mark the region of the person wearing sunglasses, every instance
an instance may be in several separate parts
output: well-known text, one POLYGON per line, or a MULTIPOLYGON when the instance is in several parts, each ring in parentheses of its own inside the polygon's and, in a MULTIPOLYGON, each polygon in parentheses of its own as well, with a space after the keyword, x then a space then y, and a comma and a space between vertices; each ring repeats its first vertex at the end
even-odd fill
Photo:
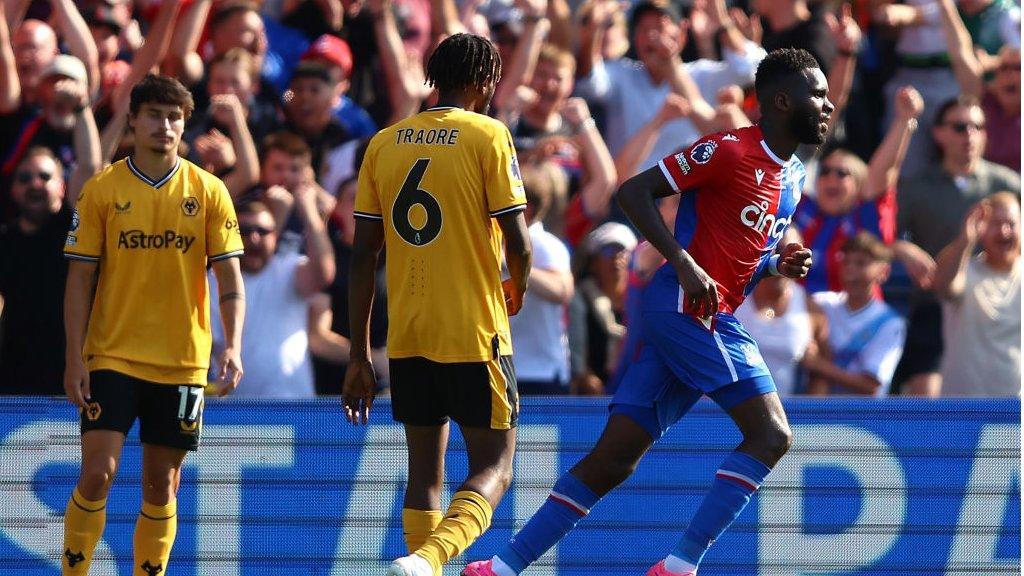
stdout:
MULTIPOLYGON (((330 284, 335 274, 334 255, 324 221, 319 215, 315 189, 310 186, 302 186, 295 189, 295 210, 302 223, 305 239, 305 255, 290 249, 278 250, 278 230, 270 207, 259 201, 244 203, 237 208, 238 226, 244 248, 240 263, 248 307, 262 312, 248 317, 242 334, 242 356, 247 359, 245 386, 238 390, 240 396, 265 398, 309 398, 316 395, 307 334, 308 299, 330 284)), ((213 325, 214 359, 225 344, 224 333, 220 323, 214 318, 213 325)), ((216 374, 219 368, 214 361, 211 373, 216 374)))
MULTIPOLYGON (((1012 170, 983 159, 987 136, 986 119, 981 107, 972 101, 953 99, 940 106, 931 134, 937 153, 936 159, 923 170, 900 184, 898 196, 898 232, 900 237, 912 242, 933 258, 955 238, 971 206, 1001 189, 1020 195, 1020 175, 1012 170)), ((911 307, 906 347, 896 377, 906 392, 916 395, 936 396, 942 385, 938 370, 943 353, 941 308, 929 286, 921 286, 911 296, 911 307)))
MULTIPOLYGON (((48 94, 63 107, 72 109, 72 157, 76 160, 68 172, 52 146, 26 145, 19 161, 12 161, 8 177, 10 197, 5 199, 0 193, 0 214, 5 214, 4 205, 8 200, 15 218, 0 226, 0 310, 4 311, 0 318, 0 356, 0 393, 21 394, 63 394, 64 350, 65 345, 63 313, 64 287, 68 265, 61 252, 72 220, 72 208, 83 185, 101 167, 100 145, 91 110, 85 105, 85 82, 73 80, 53 71, 68 70, 68 56, 60 56, 56 67, 46 73, 46 78, 56 76, 56 82, 44 81, 48 94)), ((84 68, 71 62, 71 71, 77 69, 84 79, 84 68)))
MULTIPOLYGON (((905 266, 915 283, 926 288, 935 265, 932 258, 913 244, 896 240, 896 185, 904 157, 923 107, 922 97, 912 86, 905 86, 898 92, 894 102, 895 114, 887 134, 867 165, 849 149, 837 148, 826 154, 820 162, 813 194, 803 198, 797 208, 795 223, 805 242, 820 257, 803 282, 808 293, 841 290, 842 256, 841 245, 861 231, 868 231, 893 248, 895 258, 905 266)), ((881 298, 881 290, 876 287, 875 298, 881 298)))

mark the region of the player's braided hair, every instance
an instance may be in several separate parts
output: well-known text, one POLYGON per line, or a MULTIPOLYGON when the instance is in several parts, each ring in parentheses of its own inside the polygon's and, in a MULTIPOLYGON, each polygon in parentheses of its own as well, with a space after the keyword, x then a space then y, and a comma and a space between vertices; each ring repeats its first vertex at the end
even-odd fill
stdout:
POLYGON ((802 70, 820 68, 819 64, 812 54, 803 49, 791 48, 784 48, 771 51, 761 62, 758 67, 755 78, 755 88, 759 99, 770 98, 772 88, 792 75, 801 73, 802 70))
POLYGON ((428 85, 436 87, 440 92, 455 92, 472 86, 482 91, 489 83, 499 80, 501 73, 501 57, 491 42, 481 36, 465 33, 459 33, 449 37, 439 44, 429 59, 426 70, 426 80, 428 85))

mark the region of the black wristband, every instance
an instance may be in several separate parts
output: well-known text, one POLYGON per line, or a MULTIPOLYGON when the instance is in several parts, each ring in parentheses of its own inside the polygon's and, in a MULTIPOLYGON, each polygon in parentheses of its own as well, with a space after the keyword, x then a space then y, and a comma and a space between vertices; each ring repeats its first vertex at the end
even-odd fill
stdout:
POLYGON ((841 50, 837 50, 837 55, 842 57, 853 58, 858 57, 858 51, 841 50))

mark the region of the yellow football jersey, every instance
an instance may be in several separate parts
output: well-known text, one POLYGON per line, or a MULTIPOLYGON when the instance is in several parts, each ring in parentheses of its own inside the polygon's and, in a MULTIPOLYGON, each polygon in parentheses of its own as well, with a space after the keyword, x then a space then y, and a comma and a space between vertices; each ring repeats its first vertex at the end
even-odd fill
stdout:
POLYGON ((421 356, 437 362, 477 362, 512 353, 507 312, 501 287, 502 235, 494 216, 525 208, 525 196, 509 129, 493 118, 456 108, 434 108, 411 117, 379 132, 369 143, 359 175, 355 211, 357 217, 384 221, 389 322, 388 355, 393 358, 421 356))
POLYGON ((206 384, 211 348, 210 315, 206 269, 208 262, 241 255, 243 248, 232 201, 222 181, 182 158, 164 177, 156 181, 139 171, 129 158, 108 167, 87 181, 77 202, 65 248, 66 258, 99 263, 99 276, 88 327, 84 352, 89 370, 112 369, 147 381, 171 384, 206 384))

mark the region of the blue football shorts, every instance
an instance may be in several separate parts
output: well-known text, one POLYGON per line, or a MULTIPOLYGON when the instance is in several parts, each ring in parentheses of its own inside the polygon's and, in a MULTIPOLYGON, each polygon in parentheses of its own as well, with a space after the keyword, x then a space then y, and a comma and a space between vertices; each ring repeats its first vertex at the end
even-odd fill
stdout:
POLYGON ((707 395, 727 412, 745 400, 776 391, 775 384, 754 340, 732 314, 720 313, 715 318, 713 330, 691 316, 673 312, 645 311, 640 319, 642 346, 638 357, 631 361, 609 407, 611 413, 627 415, 643 427, 656 440, 685 414, 703 395, 707 395))

